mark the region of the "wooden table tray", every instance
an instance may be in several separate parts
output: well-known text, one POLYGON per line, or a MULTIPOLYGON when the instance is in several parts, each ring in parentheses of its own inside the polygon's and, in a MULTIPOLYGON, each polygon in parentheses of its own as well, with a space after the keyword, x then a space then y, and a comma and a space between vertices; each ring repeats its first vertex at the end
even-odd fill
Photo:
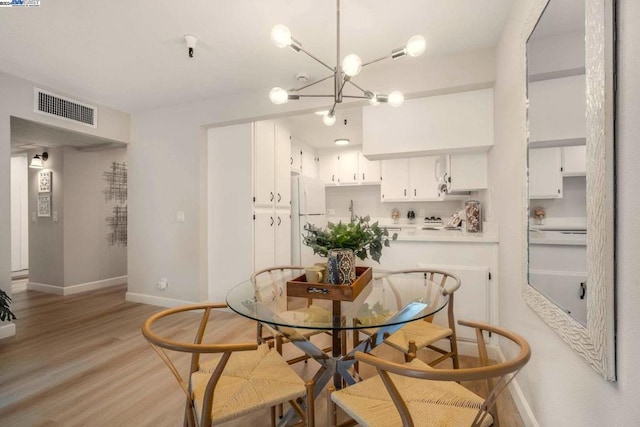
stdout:
POLYGON ((292 297, 299 297, 340 301, 354 301, 372 278, 372 267, 356 267, 356 279, 351 285, 340 285, 324 283, 308 283, 304 274, 287 282, 287 296, 292 297))

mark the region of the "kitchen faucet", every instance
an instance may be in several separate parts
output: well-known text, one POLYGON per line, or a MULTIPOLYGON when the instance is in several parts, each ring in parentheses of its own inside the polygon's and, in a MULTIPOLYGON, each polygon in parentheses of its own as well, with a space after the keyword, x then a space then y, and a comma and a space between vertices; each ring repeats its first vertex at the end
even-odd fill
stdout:
POLYGON ((350 213, 350 222, 353 223, 355 219, 355 218, 353 210, 353 200, 350 200, 349 209, 348 209, 350 213))

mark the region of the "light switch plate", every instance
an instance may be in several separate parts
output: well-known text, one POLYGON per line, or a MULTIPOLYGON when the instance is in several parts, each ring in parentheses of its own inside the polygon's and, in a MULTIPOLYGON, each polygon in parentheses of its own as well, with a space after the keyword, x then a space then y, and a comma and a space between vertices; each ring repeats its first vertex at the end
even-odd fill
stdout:
POLYGON ((52 214, 52 221, 54 222, 58 222, 58 211, 53 211, 52 214))
POLYGON ((179 222, 185 222, 185 215, 184 211, 179 211, 177 212, 176 213, 176 221, 179 222))

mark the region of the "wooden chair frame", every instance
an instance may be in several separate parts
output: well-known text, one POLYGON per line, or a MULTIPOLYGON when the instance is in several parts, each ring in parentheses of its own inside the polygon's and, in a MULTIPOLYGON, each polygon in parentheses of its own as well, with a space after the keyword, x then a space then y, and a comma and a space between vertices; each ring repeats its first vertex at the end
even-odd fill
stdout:
MULTIPOLYGON (((449 299, 447 306, 447 313, 448 327, 452 330, 452 334, 448 338, 450 346, 448 351, 436 346, 432 344, 427 345, 426 347, 442 355, 437 358, 430 361, 429 365, 434 366, 451 357, 455 369, 459 368, 459 362, 454 311, 454 298, 455 292, 461 287, 461 279, 454 273, 436 269, 418 268, 395 271, 388 274, 413 274, 418 273, 423 274, 428 287, 435 283, 442 289, 441 293, 436 293, 436 298, 448 295, 449 299), (437 275, 442 275, 439 283, 435 281, 437 275), (450 286, 446 286, 450 278, 454 283, 450 286)), ((409 343, 409 350, 405 357, 405 361, 410 361, 417 357, 417 347, 415 341, 411 340, 409 343)), ((393 287, 399 306, 401 306, 399 295, 394 286, 393 287)), ((422 320, 428 322, 433 322, 435 314, 422 320)), ((437 300, 432 303, 438 304, 437 300)), ((426 295, 430 295, 429 290, 426 295)))
MULTIPOLYGON (((408 408, 402 397, 402 391, 397 388, 389 374, 391 373, 412 378, 436 381, 483 381, 485 385, 486 397, 475 418, 471 427, 479 426, 490 413, 493 417, 495 426, 499 426, 498 415, 495 406, 499 394, 504 390, 530 358, 531 354, 530 346, 524 338, 510 331, 484 323, 472 322, 460 320, 458 324, 475 328, 481 367, 454 369, 422 369, 392 362, 359 351, 354 355, 358 361, 369 364, 375 367, 400 415, 404 427, 413 427, 414 423, 408 408), (519 353, 511 359, 500 363, 490 365, 483 331, 494 333, 507 339, 519 346, 519 353)), ((336 413, 337 405, 331 400, 331 389, 328 400, 328 419, 330 427, 336 427, 336 413)), ((340 426, 353 425, 353 421, 348 421, 340 426)))
MULTIPOLYGON (((193 427, 198 425, 195 405, 193 400, 190 381, 185 381, 165 350, 169 350, 192 354, 190 367, 189 376, 199 370, 200 354, 222 353, 222 356, 206 386, 202 411, 200 415, 201 425, 211 426, 211 414, 215 389, 233 352, 257 350, 258 343, 203 344, 202 341, 210 315, 212 310, 228 308, 225 303, 205 303, 184 306, 164 310, 149 317, 142 326, 142 333, 154 350, 167 366, 178 382, 186 397, 186 401, 184 421, 185 426, 193 427), (177 341, 162 337, 151 330, 158 320, 177 313, 202 310, 203 311, 197 332, 193 343, 177 341)), ((314 427, 314 402, 313 381, 307 381, 306 386, 306 410, 302 408, 301 401, 288 401, 308 427, 314 427)), ((275 407, 271 407, 271 425, 275 427, 275 407)))

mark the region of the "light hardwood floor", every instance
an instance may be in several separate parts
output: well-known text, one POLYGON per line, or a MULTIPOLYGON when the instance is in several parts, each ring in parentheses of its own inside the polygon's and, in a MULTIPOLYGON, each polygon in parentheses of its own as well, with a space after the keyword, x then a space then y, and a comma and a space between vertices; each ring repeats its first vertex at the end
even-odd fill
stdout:
MULTIPOLYGON (((0 426, 182 426, 184 395, 166 367, 149 347, 139 331, 143 321, 161 307, 125 302, 125 285, 92 292, 64 297, 30 291, 16 292, 12 309, 17 316, 17 335, 0 341, 0 426)), ((255 323, 231 313, 218 312, 210 324, 207 337, 223 341, 242 342, 255 340, 255 323)), ((518 427, 524 425, 508 393, 504 393, 499 403, 501 426, 518 427)), ((193 336, 193 317, 186 316, 161 327, 162 331, 176 338, 191 340, 193 336)), ((264 411, 225 424, 229 426, 268 426, 268 412, 264 411)), ((319 397, 316 408, 316 422, 318 426, 326 425, 326 399, 324 395, 319 397)), ((318 367, 314 362, 296 364, 295 368, 302 377, 310 378, 318 367)), ((402 361, 402 356, 390 349, 381 347, 386 356, 402 361)), ((188 356, 179 357, 178 367, 188 370, 188 356)), ((462 357, 463 366, 474 364, 474 358, 462 357)), ((362 376, 373 374, 363 366, 362 376)))

